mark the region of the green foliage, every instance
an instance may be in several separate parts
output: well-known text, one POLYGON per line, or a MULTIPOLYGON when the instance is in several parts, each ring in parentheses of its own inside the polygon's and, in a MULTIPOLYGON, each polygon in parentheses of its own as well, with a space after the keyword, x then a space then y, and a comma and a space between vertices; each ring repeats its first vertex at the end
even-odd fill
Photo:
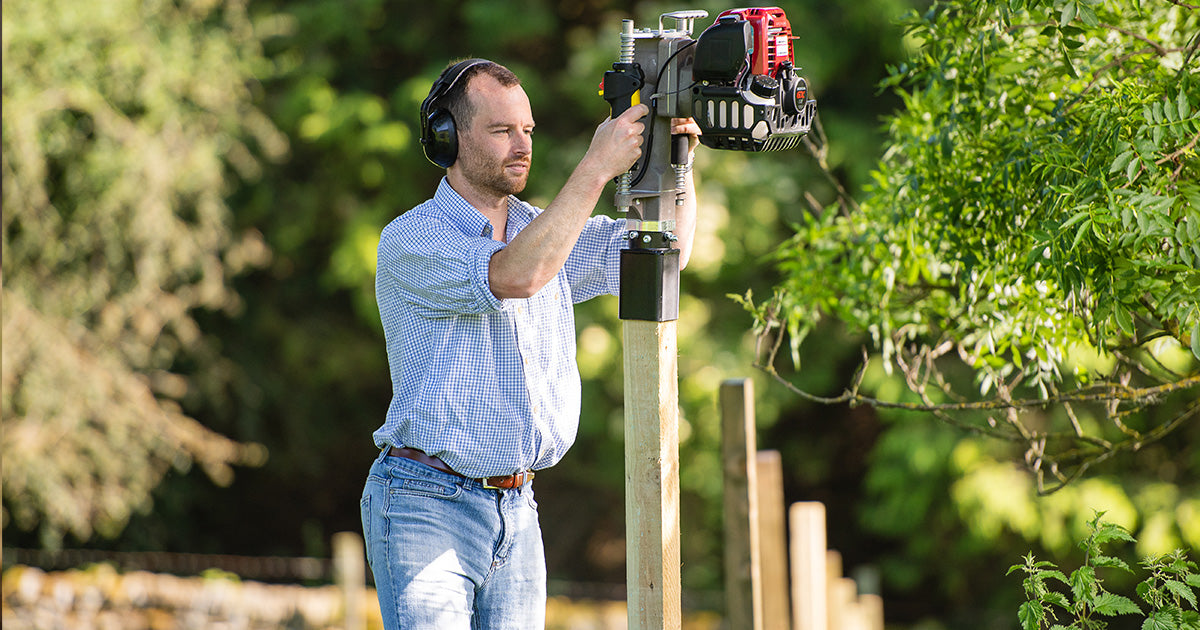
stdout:
MULTIPOLYGON (((606 108, 594 85, 615 58, 621 17, 646 25, 679 4, 609 0, 429 3, 327 0, 276 1, 219 3, 20 3, 4 7, 4 477, 8 544, 30 544, 22 529, 53 522, 36 510, 57 510, 75 536, 120 536, 93 546, 250 554, 323 555, 330 532, 359 528, 353 502, 373 451, 369 440, 391 396, 372 287, 376 239, 386 221, 430 197, 441 172, 424 161, 417 143, 417 109, 435 75, 454 57, 495 57, 522 76, 539 126, 527 199, 545 206, 577 162, 606 108), (168 473, 210 431, 268 446, 271 461, 222 488, 200 474, 168 473), (38 504, 14 487, 67 489, 38 504), (89 98, 48 110, 43 99, 67 94, 89 98), (64 426, 91 449, 51 440, 64 426)), ((1194 82, 1168 85, 1169 68, 1142 81, 1067 92, 1063 56, 1040 76, 1042 29, 1051 24, 1083 46, 1065 48, 1082 82, 1103 46, 1075 31, 1089 13, 1110 20, 1115 11, 1084 2, 1064 27, 1061 3, 1044 25, 994 35, 1009 45, 958 51, 941 38, 986 10, 937 10, 904 41, 893 20, 918 2, 877 0, 846 4, 788 0, 798 60, 820 106, 815 160, 801 151, 756 155, 702 150, 697 159, 701 214, 696 255, 682 277, 679 374, 684 587, 720 585, 720 435, 715 392, 724 378, 745 376, 755 355, 748 317, 729 295, 744 296, 765 320, 783 314, 804 369, 791 376, 804 389, 834 392, 853 370, 861 335, 873 335, 897 357, 912 356, 899 331, 930 342, 945 326, 981 341, 996 321, 997 356, 980 354, 996 388, 1042 369, 1036 349, 1016 347, 1047 332, 1031 325, 1018 337, 1012 321, 1065 301, 985 259, 1002 255, 1023 265, 1039 243, 1071 269, 1031 259, 1049 289, 1077 279, 1105 247, 1126 257, 1110 283, 1163 257, 1174 257, 1145 295, 1183 312, 1194 285, 1174 244, 1192 238, 1196 154, 1176 140, 1197 124, 1194 82), (1059 192, 1020 189, 1038 203, 1044 239, 1009 227, 1000 193, 977 183, 966 192, 989 203, 958 219, 944 184, 996 180, 978 161, 998 163, 1023 140, 1040 151, 999 178, 1079 189, 1053 213, 1059 192), (993 106, 971 105, 986 69, 1012 89, 993 106), (796 231, 818 236, 774 267, 768 255, 796 231), (808 212, 840 197, 863 202, 849 218, 808 212), (934 286, 978 273, 973 315, 958 289, 934 286), (820 299, 756 304, 776 284, 820 299), (1078 144, 1083 166, 1065 161, 1071 143, 1090 134, 1115 142, 1078 144), (1080 100, 1086 94, 1123 109, 1103 119, 1080 100), (1110 190, 1122 206, 1082 205, 1085 195, 1110 190), (1146 236, 1125 242, 1123 211, 1146 236), (942 58, 960 65, 956 81, 936 72, 942 58), (1068 174, 1073 169, 1106 177, 1100 188, 1068 174), (1062 129, 1058 142, 1029 134, 1062 129), (892 146, 874 168, 885 133, 892 146), (961 317, 933 317, 940 304, 961 317), (895 87, 873 96, 877 80, 895 87), (1169 246, 1154 255, 1154 234, 1169 246), (904 191, 895 182, 928 183, 904 191)), ((790 498, 825 499, 847 563, 879 562, 887 590, 949 619, 946 601, 991 606, 978 582, 988 563, 1035 543, 1055 554, 1081 526, 1074 515, 1102 502, 1146 544, 1200 540, 1193 458, 1175 456, 1192 436, 1179 431, 1109 460, 1110 470, 1041 501, 1011 461, 1026 449, 992 446, 886 410, 813 408, 755 373, 761 446, 783 450, 790 498)), ((585 413, 572 453, 537 481, 553 579, 616 583, 624 580, 621 344, 615 299, 598 299, 576 309, 585 413)), ((1120 380, 1112 354, 1134 355, 1159 380, 1132 375, 1129 388, 1148 387, 1193 369, 1184 344, 1169 335, 1134 349, 1116 311, 1072 328, 1085 343, 1065 351, 1059 374, 1100 384, 1120 380)), ((1148 4, 1126 27, 1170 49, 1196 20, 1182 8, 1162 22, 1163 6, 1148 4)), ((883 398, 923 405, 894 368, 872 360, 862 386, 883 398)), ((1187 391, 1160 392, 1163 405, 1120 417, 1126 430, 1146 433, 1172 422, 1187 391)), ((1067 426, 1072 415, 1031 407, 1032 428, 1067 426)), ((1099 73, 1111 77, 1153 66, 1154 50, 1099 73)), ((1146 44, 1106 27, 1119 57, 1146 44)), ((1105 417, 1078 404, 1075 421, 1092 433, 1105 417)), ((1140 342, 1160 323, 1129 313, 1140 342)), ((715 13, 732 5, 706 0, 686 5, 715 13)), ((981 387, 968 376, 945 370, 948 383, 981 387)), ((212 466, 222 484, 230 469, 212 466)))
POLYGON ((1026 555, 1022 564, 1012 566, 1008 572, 1024 571, 1023 589, 1028 600, 1019 606, 1017 616, 1023 630, 1101 630, 1108 627, 1108 618, 1130 615, 1143 616, 1142 630, 1195 630, 1200 627, 1200 615, 1197 611, 1196 589, 1200 589, 1200 576, 1195 563, 1188 560, 1182 550, 1143 559, 1140 565, 1150 574, 1136 586, 1137 596, 1148 606, 1146 612, 1130 598, 1106 590, 1097 569, 1134 573, 1122 559, 1105 554, 1106 546, 1116 541, 1135 542, 1135 538, 1124 528, 1102 520, 1103 513, 1098 513, 1089 524, 1090 533, 1079 544, 1085 555, 1085 564, 1066 576, 1051 561, 1037 561, 1032 553, 1026 555), (1059 614, 1067 618, 1060 621, 1059 614))
MULTIPOLYGON (((789 332, 794 362, 799 345, 822 318, 832 317, 869 336, 889 369, 898 369, 921 402, 903 407, 941 413, 949 422, 1024 443, 1030 468, 1059 487, 1114 453, 1164 436, 1200 411, 1178 393, 1200 389, 1200 213, 1200 54, 1200 10, 1165 2, 937 2, 926 13, 909 15, 903 26, 918 51, 880 84, 898 94, 904 106, 887 120, 888 148, 860 202, 846 198, 797 225, 797 235, 776 253, 783 278, 771 303, 753 308, 763 329, 789 332), (1023 422, 1017 411, 1058 405, 1064 410, 1062 432, 1023 422), (1130 430, 1129 418, 1147 419, 1146 406, 1166 404, 1171 420, 1130 430), (965 388, 948 369, 969 371, 975 385, 965 388), (967 411, 997 412, 969 422, 967 411)), ((864 400, 855 388, 839 400, 864 400)))
POLYGON ((254 105, 247 81, 261 54, 241 2, 114 1, 91 5, 52 0, 4 4, 3 48, 3 446, 4 520, 24 530, 38 530, 45 545, 57 546, 66 532, 84 540, 97 532, 111 537, 122 530, 134 510, 148 510, 150 493, 170 468, 185 469, 195 460, 220 485, 231 482, 231 464, 261 462, 261 449, 237 443, 212 432, 179 407, 189 390, 220 379, 223 367, 194 315, 199 308, 236 312, 243 302, 229 285, 231 278, 270 257, 257 232, 234 230, 225 197, 234 173, 251 179, 261 172, 260 158, 282 156, 287 142, 254 105), (177 361, 195 362, 195 378, 180 373, 177 361))

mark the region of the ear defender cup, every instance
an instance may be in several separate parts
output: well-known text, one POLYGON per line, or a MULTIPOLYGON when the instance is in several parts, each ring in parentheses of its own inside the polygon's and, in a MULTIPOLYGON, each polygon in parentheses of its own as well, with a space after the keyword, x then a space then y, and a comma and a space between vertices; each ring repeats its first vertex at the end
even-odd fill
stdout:
POLYGON ((455 121, 447 109, 437 108, 425 118, 425 127, 426 131, 421 140, 426 157, 433 163, 442 168, 448 168, 456 162, 458 149, 455 121))
POLYGON ((446 69, 433 84, 429 94, 421 106, 421 142, 426 157, 437 166, 447 169, 456 162, 458 150, 457 134, 454 118, 449 110, 437 105, 437 101, 450 91, 466 70, 476 65, 490 62, 484 59, 475 58, 462 61, 446 69))

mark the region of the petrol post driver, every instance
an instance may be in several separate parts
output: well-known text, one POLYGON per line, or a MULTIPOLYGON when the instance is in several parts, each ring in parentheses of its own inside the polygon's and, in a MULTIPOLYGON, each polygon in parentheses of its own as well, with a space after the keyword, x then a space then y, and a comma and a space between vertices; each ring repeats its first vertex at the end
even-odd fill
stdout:
POLYGON ((647 102, 651 110, 643 136, 643 156, 629 171, 618 178, 615 199, 618 210, 626 213, 630 248, 622 250, 619 318, 663 322, 678 319, 679 251, 673 247, 676 205, 682 205, 687 171, 688 136, 670 136, 671 118, 694 118, 701 130, 700 144, 714 149, 744 151, 775 151, 797 147, 810 127, 816 112, 815 101, 808 98, 807 82, 798 74, 793 55, 791 27, 783 10, 776 7, 727 9, 694 40, 691 35, 696 19, 708 17, 705 10, 677 11, 660 15, 657 29, 635 29, 632 19, 622 21, 619 59, 604 76, 600 93, 610 104, 613 118, 638 103, 647 102), (675 29, 664 29, 663 18, 675 19, 675 29))

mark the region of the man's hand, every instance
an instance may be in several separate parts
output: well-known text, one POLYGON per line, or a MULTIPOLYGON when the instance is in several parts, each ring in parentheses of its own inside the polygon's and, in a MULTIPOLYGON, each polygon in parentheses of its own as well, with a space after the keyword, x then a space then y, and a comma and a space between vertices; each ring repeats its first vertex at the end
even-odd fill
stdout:
POLYGON ((639 104, 628 109, 615 119, 608 119, 597 128, 590 146, 581 163, 597 171, 605 182, 629 170, 641 155, 642 136, 645 126, 640 120, 649 113, 649 108, 644 104, 639 104))
POLYGON ((671 135, 684 134, 689 135, 689 156, 695 150, 699 143, 698 136, 702 133, 700 128, 693 118, 673 118, 671 122, 671 135))

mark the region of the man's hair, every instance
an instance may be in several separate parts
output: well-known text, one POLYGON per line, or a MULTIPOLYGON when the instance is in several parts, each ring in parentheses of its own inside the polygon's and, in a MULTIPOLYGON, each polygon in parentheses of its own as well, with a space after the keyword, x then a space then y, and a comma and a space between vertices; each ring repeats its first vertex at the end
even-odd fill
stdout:
POLYGON ((450 90, 438 100, 438 105, 450 111, 459 130, 466 130, 470 125, 475 115, 475 107, 467 96, 467 89, 472 79, 481 74, 489 75, 505 87, 511 87, 520 85, 520 79, 507 68, 490 60, 470 67, 461 75, 450 90))

